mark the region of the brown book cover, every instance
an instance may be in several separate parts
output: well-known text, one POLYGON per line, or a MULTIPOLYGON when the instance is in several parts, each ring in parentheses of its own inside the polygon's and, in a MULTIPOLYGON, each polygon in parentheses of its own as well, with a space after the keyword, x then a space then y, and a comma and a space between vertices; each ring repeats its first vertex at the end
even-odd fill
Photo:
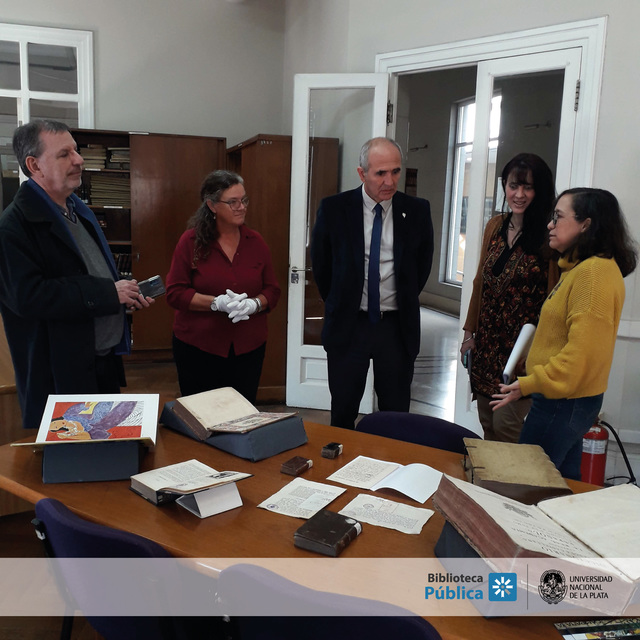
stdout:
POLYGON ((481 557, 485 558, 494 572, 515 572, 528 590, 541 594, 542 578, 552 566, 553 572, 566 575, 569 582, 606 585, 602 591, 605 595, 580 605, 612 615, 620 615, 639 595, 640 571, 638 538, 636 534, 640 525, 640 488, 627 484, 543 500, 536 506, 521 503, 463 480, 444 475, 433 498, 433 505, 481 557))
POLYGON ((354 519, 344 515, 326 510, 321 510, 311 517, 300 527, 294 532, 294 543, 297 547, 323 554, 328 556, 337 557, 362 531, 362 524, 354 519))
POLYGON ((555 466, 541 447, 536 445, 508 443, 465 438, 464 442, 467 450, 465 461, 465 471, 470 482, 477 485, 526 504, 535 504, 544 499, 571 494, 571 490, 555 466))
POLYGON ((173 406, 173 411, 182 421, 185 427, 186 427, 191 431, 195 438, 201 441, 204 441, 211 436, 211 432, 205 428, 195 416, 182 404, 176 400, 173 406))
POLYGON ((606 577, 601 581, 610 583, 612 602, 605 604, 620 612, 635 594, 640 580, 640 564, 636 560, 639 550, 636 532, 640 523, 640 488, 633 485, 620 485, 574 495, 562 496, 542 501, 537 506, 523 504, 463 480, 443 475, 439 486, 433 497, 433 505, 481 557, 488 558, 497 571, 513 571, 517 565, 516 559, 554 558, 554 567, 562 567, 569 575, 585 571, 590 575, 606 577))

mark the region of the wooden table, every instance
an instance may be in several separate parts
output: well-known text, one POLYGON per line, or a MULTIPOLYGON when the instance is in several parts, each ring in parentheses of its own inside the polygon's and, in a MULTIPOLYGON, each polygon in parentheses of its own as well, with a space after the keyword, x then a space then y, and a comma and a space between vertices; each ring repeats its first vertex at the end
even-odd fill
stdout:
MULTIPOLYGON (((0 487, 32 503, 46 497, 56 498, 86 519, 139 534, 156 541, 176 556, 194 558, 207 558, 214 568, 219 558, 318 558, 315 554, 299 549, 293 545, 293 533, 300 526, 301 520, 258 509, 257 505, 291 481, 292 477, 280 473, 280 465, 294 454, 312 458, 315 465, 302 476, 309 481, 325 482, 328 476, 358 455, 405 464, 422 462, 450 475, 462 478, 461 455, 382 437, 306 422, 309 443, 254 464, 160 427, 156 448, 145 455, 141 470, 147 470, 194 458, 220 471, 231 470, 252 473, 253 477, 241 481, 238 486, 243 500, 243 507, 201 520, 174 503, 157 508, 129 490, 129 481, 59 484, 42 484, 41 454, 28 447, 0 446, 0 487), (333 460, 320 457, 322 445, 332 441, 344 443, 344 454, 333 460)), ((407 535, 394 530, 366 525, 366 535, 362 535, 342 552, 341 558, 431 558, 444 521, 436 512, 425 525, 420 535, 407 535)), ((550 618, 504 618, 488 620, 472 615, 465 617, 429 617, 430 621, 446 639, 516 638, 523 640, 558 637, 550 618)), ((346 491, 329 505, 331 510, 338 511, 364 490, 346 486, 346 491)), ((420 506, 401 494, 389 491, 375 493, 414 506, 420 506)), ((584 491, 590 487, 581 483, 572 483, 573 490, 584 491)), ((423 507, 432 508, 430 499, 423 507)), ((226 565, 222 559, 219 568, 226 565)))

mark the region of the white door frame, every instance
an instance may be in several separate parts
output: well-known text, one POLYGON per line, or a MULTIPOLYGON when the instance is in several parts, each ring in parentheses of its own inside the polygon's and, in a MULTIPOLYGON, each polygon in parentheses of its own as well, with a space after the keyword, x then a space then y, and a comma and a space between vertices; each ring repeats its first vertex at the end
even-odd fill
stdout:
MULTIPOLYGON (((390 100, 397 104, 398 76, 402 74, 473 65, 479 66, 477 94, 480 89, 480 81, 485 77, 484 90, 489 92, 481 102, 488 102, 484 114, 477 98, 476 134, 488 129, 488 105, 492 96, 493 74, 503 75, 482 62, 513 59, 514 68, 518 66, 517 58, 527 55, 574 49, 580 50, 580 62, 577 76, 579 80, 579 104, 573 123, 572 152, 567 156, 569 128, 564 127, 559 145, 557 189, 561 190, 576 185, 591 186, 595 155, 599 102, 601 92, 607 17, 593 19, 459 42, 379 55, 376 58, 376 71, 390 73, 390 100)), ((470 409, 467 372, 458 364, 456 387, 455 421, 477 431, 479 426, 475 412, 470 409)), ((470 298, 472 277, 476 270, 482 236, 480 220, 469 220, 476 243, 467 241, 464 270, 467 275, 463 283, 461 309, 466 310, 470 298)), ((486 177, 486 146, 479 140, 474 146, 474 154, 481 154, 479 166, 474 163, 471 179, 477 192, 486 177)), ((565 72, 565 90, 563 94, 563 108, 568 98, 568 78, 575 77, 576 65, 572 62, 572 67, 565 72)), ((394 137, 395 127, 395 122, 388 128, 388 135, 394 137)), ((460 317, 461 336, 465 312, 460 317)), ((572 89, 577 93, 578 86, 572 89)))
MULTIPOLYGON (((375 67, 376 71, 391 74, 389 96, 393 103, 397 103, 398 75, 440 69, 474 65, 483 61, 578 47, 582 49, 580 100, 580 107, 577 113, 574 155, 570 184, 590 185, 592 179, 604 59, 607 17, 592 19, 482 38, 377 55, 375 67)), ((394 133, 394 124, 390 128, 390 135, 394 133)))
MULTIPOLYGON (((311 90, 316 89, 346 89, 369 88, 374 89, 372 128, 371 137, 386 135, 386 114, 389 79, 387 74, 377 73, 362 74, 297 74, 294 79, 294 90, 290 222, 290 251, 288 293, 287 366, 286 401, 288 406, 321 409, 330 409, 326 356, 322 345, 304 345, 304 331, 305 279, 311 277, 310 267, 305 264, 306 256, 307 230, 309 147, 311 90)), ((361 412, 370 413, 373 409, 373 394, 372 375, 370 371, 360 408, 361 412)))
MULTIPOLYGON (((487 175, 490 109, 495 78, 543 71, 551 69, 565 69, 558 146, 558 158, 556 172, 556 187, 560 192, 571 184, 571 173, 575 156, 575 133, 576 113, 574 109, 576 83, 580 72, 581 48, 574 48, 487 61, 479 63, 477 76, 475 132, 470 177, 464 265, 464 273, 470 276, 464 278, 462 286, 460 327, 464 321, 472 293, 472 280, 477 268, 483 232, 483 217, 487 175)), ((476 409, 472 405, 467 372, 458 360, 456 386, 455 422, 479 432, 479 425, 476 409)))

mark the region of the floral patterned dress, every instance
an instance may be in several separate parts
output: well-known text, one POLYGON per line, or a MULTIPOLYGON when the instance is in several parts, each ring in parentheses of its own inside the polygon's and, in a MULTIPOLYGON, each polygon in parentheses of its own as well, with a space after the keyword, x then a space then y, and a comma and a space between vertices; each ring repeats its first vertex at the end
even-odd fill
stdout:
POLYGON ((468 317, 464 328, 474 331, 476 350, 473 357, 470 379, 473 392, 489 397, 498 391, 504 368, 522 326, 527 323, 537 324, 541 307, 547 295, 549 274, 549 267, 542 257, 525 253, 518 239, 510 249, 507 242, 508 216, 500 224, 501 216, 491 220, 487 226, 483 253, 474 286, 470 308, 470 317, 474 307, 478 310, 475 323, 468 317))

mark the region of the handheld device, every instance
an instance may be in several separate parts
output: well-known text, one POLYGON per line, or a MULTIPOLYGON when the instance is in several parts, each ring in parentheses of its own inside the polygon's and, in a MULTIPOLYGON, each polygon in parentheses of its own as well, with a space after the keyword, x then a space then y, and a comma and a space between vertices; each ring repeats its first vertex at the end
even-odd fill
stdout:
POLYGON ((166 290, 162 279, 158 274, 148 279, 139 282, 138 284, 141 294, 145 297, 155 298, 165 294, 166 290))

